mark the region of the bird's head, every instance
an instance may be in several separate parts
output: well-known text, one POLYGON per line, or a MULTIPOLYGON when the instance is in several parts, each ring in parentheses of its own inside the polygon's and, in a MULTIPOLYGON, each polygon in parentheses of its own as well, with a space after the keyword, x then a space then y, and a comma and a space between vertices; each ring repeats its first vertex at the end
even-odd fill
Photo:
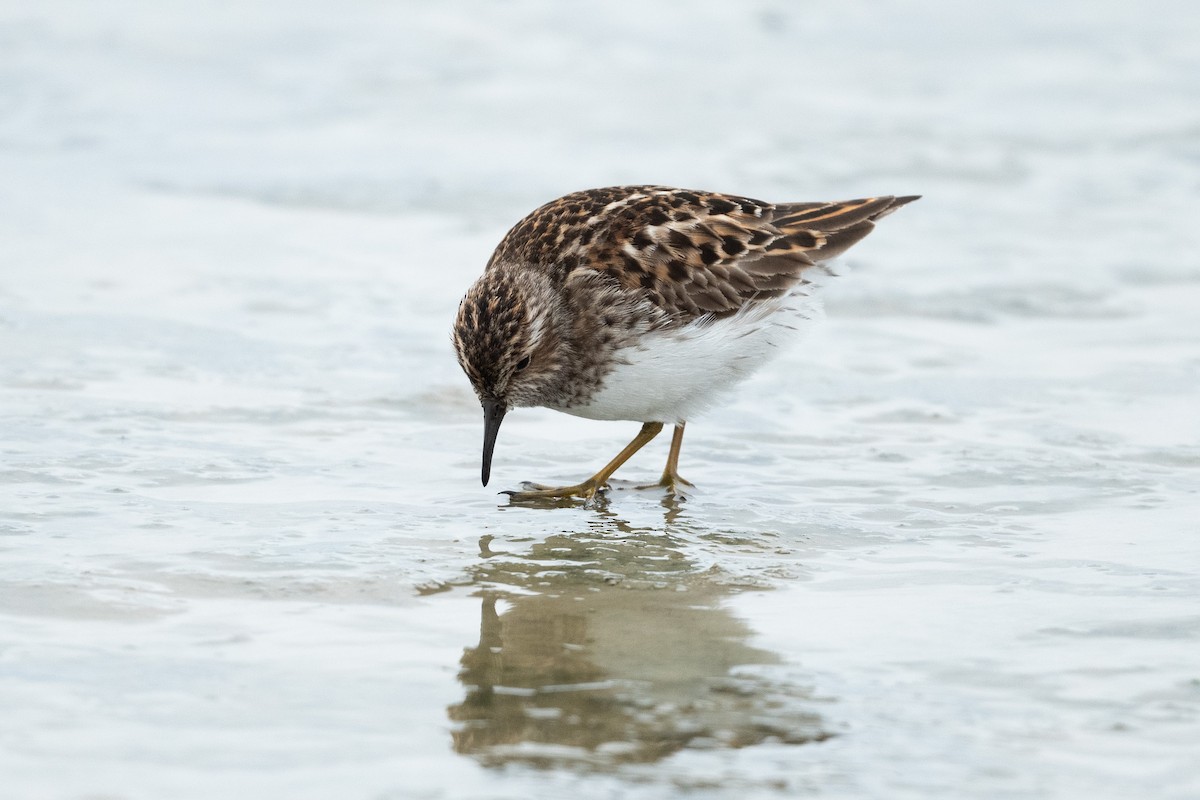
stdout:
POLYGON ((544 405, 555 396, 560 378, 569 361, 564 302, 544 275, 531 271, 511 271, 492 268, 473 284, 461 301, 453 330, 453 343, 459 363, 468 377, 483 407, 485 427, 483 448, 482 483, 487 486, 495 438, 508 408, 544 405))

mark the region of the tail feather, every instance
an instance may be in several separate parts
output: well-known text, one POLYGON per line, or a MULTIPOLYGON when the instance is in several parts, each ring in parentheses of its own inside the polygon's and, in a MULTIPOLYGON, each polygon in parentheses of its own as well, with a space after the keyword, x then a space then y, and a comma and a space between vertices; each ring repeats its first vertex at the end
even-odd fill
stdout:
POLYGON ((840 255, 874 230, 874 222, 906 204, 917 200, 921 196, 881 196, 839 202, 783 204, 776 206, 776 214, 771 223, 785 235, 772 247, 786 252, 806 254, 814 262, 826 261, 840 255))

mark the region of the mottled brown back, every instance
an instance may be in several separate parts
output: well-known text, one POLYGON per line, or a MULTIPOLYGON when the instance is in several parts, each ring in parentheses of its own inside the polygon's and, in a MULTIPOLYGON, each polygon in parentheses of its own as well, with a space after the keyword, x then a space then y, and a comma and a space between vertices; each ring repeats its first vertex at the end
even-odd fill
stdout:
POLYGON ((784 294, 805 280, 805 272, 846 250, 873 230, 874 221, 918 197, 879 197, 828 203, 772 204, 744 197, 655 186, 627 186, 588 190, 570 194, 538 208, 509 231, 488 263, 489 270, 499 263, 533 265, 549 271, 557 284, 594 272, 609 275, 623 287, 641 293, 676 320, 685 321, 707 314, 731 314, 751 302, 784 294))

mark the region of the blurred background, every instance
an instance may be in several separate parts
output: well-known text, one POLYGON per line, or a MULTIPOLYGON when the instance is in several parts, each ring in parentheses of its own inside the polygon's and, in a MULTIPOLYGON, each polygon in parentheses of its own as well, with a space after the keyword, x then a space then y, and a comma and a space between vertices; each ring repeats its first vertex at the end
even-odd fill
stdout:
MULTIPOLYGON (((1188 2, 628 2, 0 2, 0 708, 0 773, 14 797, 663 797, 1197 797, 1200 729, 1200 482, 1200 11, 1188 2), (681 470, 699 489, 682 503, 628 488, 658 474, 665 443, 631 463, 602 507, 518 508, 477 484, 481 412, 449 350, 449 326, 459 298, 509 226, 538 205, 575 189, 653 182, 789 202, 922 193, 847 256, 849 276, 828 289, 828 321, 710 416, 691 425, 681 470)), ((532 410, 509 416, 497 450, 492 489, 579 480, 630 438, 634 430, 532 410)))

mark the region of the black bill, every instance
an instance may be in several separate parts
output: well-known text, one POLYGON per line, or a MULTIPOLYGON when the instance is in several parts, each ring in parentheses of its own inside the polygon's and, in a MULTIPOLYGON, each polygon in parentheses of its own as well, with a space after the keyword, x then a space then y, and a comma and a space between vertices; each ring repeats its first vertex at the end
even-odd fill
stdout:
POLYGON ((485 487, 489 483, 493 451, 499 428, 507 410, 506 406, 497 400, 482 400, 484 415, 484 435, 482 465, 482 483, 485 487))

